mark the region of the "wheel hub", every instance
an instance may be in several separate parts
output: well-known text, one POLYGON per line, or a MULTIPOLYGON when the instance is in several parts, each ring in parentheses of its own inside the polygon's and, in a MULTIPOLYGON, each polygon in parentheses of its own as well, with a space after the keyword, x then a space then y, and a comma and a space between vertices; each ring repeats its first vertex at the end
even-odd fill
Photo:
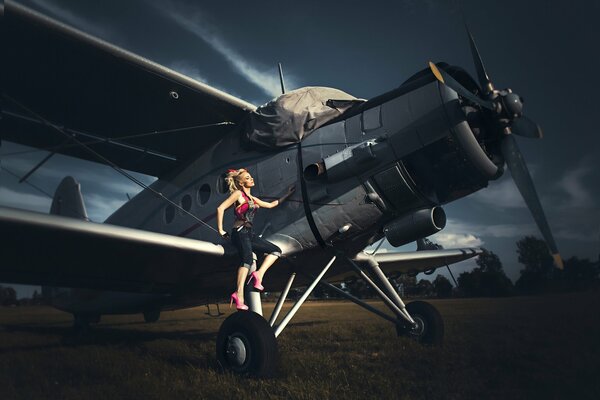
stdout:
POLYGON ((417 315, 413 315, 413 320, 415 321, 415 325, 409 331, 410 335, 417 337, 421 337, 424 334, 425 330, 425 322, 421 317, 417 315))
POLYGON ((227 343, 226 353, 226 357, 229 362, 231 366, 242 366, 246 362, 247 356, 247 347, 246 342, 244 337, 240 335, 241 336, 230 336, 227 343))

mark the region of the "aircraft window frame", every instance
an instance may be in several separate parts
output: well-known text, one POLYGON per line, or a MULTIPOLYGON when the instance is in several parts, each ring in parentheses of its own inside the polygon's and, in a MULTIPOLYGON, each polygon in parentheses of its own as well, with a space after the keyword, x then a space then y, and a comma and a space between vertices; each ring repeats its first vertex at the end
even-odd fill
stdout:
POLYGON ((192 205, 192 197, 190 194, 186 194, 181 198, 180 203, 180 204, 183 210, 190 212, 192 205), (187 204, 187 208, 186 206, 187 204))
POLYGON ((227 174, 225 173, 219 176, 216 183, 216 189, 219 194, 226 194, 229 192, 226 181, 225 180, 227 174))
POLYGON ((199 187, 197 191, 196 196, 197 203, 201 206, 203 206, 207 204, 210 199, 212 194, 212 190, 210 185, 207 183, 205 183, 199 187))
POLYGON ((176 212, 175 207, 171 204, 167 204, 165 207, 163 216, 166 224, 170 224, 174 221, 176 212))

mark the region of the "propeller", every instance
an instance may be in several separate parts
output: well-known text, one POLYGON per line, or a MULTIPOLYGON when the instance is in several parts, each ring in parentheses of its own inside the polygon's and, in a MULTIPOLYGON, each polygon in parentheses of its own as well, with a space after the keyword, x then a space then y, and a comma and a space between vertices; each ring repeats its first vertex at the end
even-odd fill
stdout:
POLYGON ((442 83, 453 89, 455 91, 462 96, 468 99, 474 103, 478 104, 492 111, 496 110, 494 103, 480 98, 464 87, 458 82, 449 74, 442 70, 437 68, 437 67, 434 63, 430 61, 429 66, 431 70, 437 79, 442 83))
POLYGON ((491 111, 492 120, 496 125, 498 131, 502 132, 501 147, 501 153, 512 175, 513 179, 547 244, 554 259, 555 266, 560 269, 565 268, 552 234, 523 156, 519 149, 513 134, 530 138, 539 138, 543 136, 541 128, 533 121, 523 115, 523 98, 510 89, 502 90, 495 90, 484 65, 472 35, 467 27, 471 50, 481 90, 486 98, 479 97, 463 86, 445 71, 439 68, 433 63, 429 61, 429 67, 438 81, 446 85, 471 102, 491 111))
POLYGON ((534 185, 522 154, 513 135, 509 134, 502 139, 501 148, 502 154, 511 173, 513 179, 517 187, 529 209, 553 256, 556 267, 560 269, 564 268, 562 260, 550 229, 534 185))

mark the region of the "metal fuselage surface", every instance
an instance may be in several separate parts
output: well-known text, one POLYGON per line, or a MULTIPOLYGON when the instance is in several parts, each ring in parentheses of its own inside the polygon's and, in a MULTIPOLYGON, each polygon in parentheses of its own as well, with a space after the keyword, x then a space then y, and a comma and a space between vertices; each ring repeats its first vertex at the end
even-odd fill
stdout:
MULTIPOLYGON (((235 129, 181 170, 152 184, 153 188, 204 222, 199 222, 147 190, 142 191, 108 218, 106 223, 222 244, 227 252, 235 252, 232 246, 206 225, 216 228, 216 208, 228 195, 222 176, 228 168, 246 168, 255 178, 256 184, 251 194, 267 202, 280 197, 293 184, 297 190, 286 202, 273 209, 259 210, 254 221, 254 231, 281 248, 285 257, 269 271, 266 281, 267 288, 276 291, 281 290, 291 269, 300 269, 309 274, 317 272, 331 255, 319 245, 319 238, 352 256, 383 236, 383 227, 391 221, 424 208, 429 208, 455 200, 484 187, 497 171, 484 171, 493 167, 490 160, 479 160, 459 136, 470 135, 469 142, 477 144, 477 140, 469 128, 461 102, 454 91, 428 78, 416 81, 365 103, 341 118, 316 130, 298 145, 267 151, 254 150, 242 140, 242 132, 235 129), (304 179, 306 167, 320 162, 329 167, 330 174, 314 180, 304 179), (309 205, 303 201, 301 185, 305 185, 309 205), (307 217, 307 211, 315 222, 312 230, 307 217)), ((93 301, 76 294, 62 304, 62 309, 104 313, 142 311, 149 304, 165 307, 187 306, 225 297, 234 287, 237 262, 220 265, 202 266, 208 276, 170 296, 122 295, 99 291, 93 301)), ((224 226, 231 227, 233 212, 225 213, 224 226)))

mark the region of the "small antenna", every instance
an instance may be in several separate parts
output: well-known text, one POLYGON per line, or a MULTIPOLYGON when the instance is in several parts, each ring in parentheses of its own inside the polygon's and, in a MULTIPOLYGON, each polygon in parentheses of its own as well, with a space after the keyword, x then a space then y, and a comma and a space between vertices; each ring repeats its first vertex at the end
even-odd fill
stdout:
POLYGON ((282 65, 279 61, 278 66, 279 74, 281 86, 282 94, 285 94, 286 92, 284 82, 282 67, 282 65))

